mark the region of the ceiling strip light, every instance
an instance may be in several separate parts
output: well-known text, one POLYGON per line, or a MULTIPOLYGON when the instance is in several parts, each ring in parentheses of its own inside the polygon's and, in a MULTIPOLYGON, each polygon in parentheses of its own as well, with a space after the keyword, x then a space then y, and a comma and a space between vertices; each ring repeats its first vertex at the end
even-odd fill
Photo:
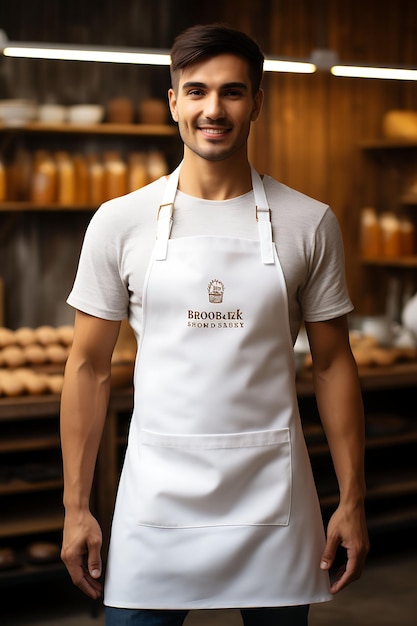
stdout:
MULTIPOLYGON (((170 65, 170 55, 168 51, 137 51, 83 48, 42 46, 33 44, 19 46, 15 45, 7 45, 3 50, 4 55, 10 57, 42 59, 86 61, 116 63, 159 65, 170 65)), ((264 71, 281 72, 314 73, 316 69, 315 65, 311 63, 286 60, 266 59, 264 63, 264 71)))
POLYGON ((59 47, 52 47, 7 45, 3 51, 4 56, 12 57, 63 60, 88 61, 98 62, 136 64, 161 65, 170 65, 170 57, 169 53, 148 51, 122 51, 106 49, 91 49, 59 47))
POLYGON ((264 64, 264 70, 272 72, 280 72, 303 73, 308 73, 310 74, 315 72, 317 68, 313 63, 307 62, 285 60, 271 59, 265 59, 264 64))
POLYGON ((381 79, 402 80, 417 81, 417 70, 415 69, 380 67, 360 66, 342 65, 336 65, 330 68, 331 73, 336 76, 343 77, 368 78, 381 79))
MULTIPOLYGON (((37 43, 31 42, 9 42, 4 31, 0 30, 0 52, 9 57, 98 62, 170 66, 170 54, 168 50, 101 47, 37 43)), ((406 68, 358 66, 339 64, 334 51, 322 50, 315 50, 309 60, 265 58, 263 69, 267 72, 279 72, 311 74, 319 70, 330 70, 334 76, 351 77, 417 81, 417 69, 406 68)))

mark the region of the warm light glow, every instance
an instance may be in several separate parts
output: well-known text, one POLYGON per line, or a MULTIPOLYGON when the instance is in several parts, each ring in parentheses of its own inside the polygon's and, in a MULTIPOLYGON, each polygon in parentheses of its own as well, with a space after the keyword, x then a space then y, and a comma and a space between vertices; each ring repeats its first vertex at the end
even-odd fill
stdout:
POLYGON ((269 59, 265 59, 264 64, 264 71, 279 72, 302 73, 313 73, 316 71, 316 67, 314 64, 307 62, 303 62, 284 60, 269 59))
MULTIPOLYGON (((65 60, 86 61, 115 63, 165 65, 170 65, 170 57, 169 52, 138 51, 82 48, 70 47, 38 46, 34 44, 20 45, 6 45, 2 54, 10 57, 65 60)), ((264 63, 264 70, 272 72, 315 73, 316 67, 313 63, 287 60, 266 59, 264 63)))
MULTIPOLYGON (((100 47, 68 45, 8 42, 4 32, 0 30, 0 48, 5 56, 12 57, 42 59, 65 60, 133 64, 170 66, 170 54, 168 50, 159 50, 131 49, 127 48, 113 49, 109 47, 100 47)), ((417 69, 344 65, 335 63, 334 54, 326 50, 317 50, 315 53, 319 62, 300 61, 289 59, 279 59, 267 58, 264 62, 264 72, 279 72, 312 74, 319 69, 329 69, 334 76, 344 77, 367 78, 417 81, 417 69), (334 64, 330 67, 332 60, 334 64)), ((311 61, 316 61, 313 53, 311 61)))
POLYGON ((369 78, 399 80, 404 80, 417 81, 417 69, 404 69, 398 68, 378 67, 356 66, 344 65, 335 65, 330 70, 333 75, 341 77, 369 78))
POLYGON ((67 48, 40 47, 6 46, 3 51, 4 56, 28 58, 85 61, 134 64, 163 65, 170 65, 170 57, 169 53, 122 51, 67 48))

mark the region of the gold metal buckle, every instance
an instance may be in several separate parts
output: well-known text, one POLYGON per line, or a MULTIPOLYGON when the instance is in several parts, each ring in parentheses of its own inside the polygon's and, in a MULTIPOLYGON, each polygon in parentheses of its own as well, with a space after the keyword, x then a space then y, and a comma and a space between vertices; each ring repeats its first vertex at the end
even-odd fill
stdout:
MULTIPOLYGON (((266 212, 266 210, 261 210, 260 212, 264 213, 268 212, 269 217, 269 221, 271 221, 271 212, 269 208, 266 212)), ((256 204, 256 221, 259 221, 258 212, 258 207, 256 204)))
POLYGON ((171 206, 170 218, 172 219, 174 210, 174 204, 172 203, 167 203, 159 206, 158 212, 157 215, 157 219, 159 219, 160 212, 162 208, 169 206, 171 206))

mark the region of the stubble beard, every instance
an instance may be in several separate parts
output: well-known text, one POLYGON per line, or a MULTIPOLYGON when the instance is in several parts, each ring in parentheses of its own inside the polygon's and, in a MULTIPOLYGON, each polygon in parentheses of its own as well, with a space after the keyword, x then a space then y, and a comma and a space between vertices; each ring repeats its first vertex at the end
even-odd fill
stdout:
POLYGON ((233 156, 237 153, 241 151, 242 148, 246 146, 250 125, 244 137, 240 141, 225 149, 214 146, 212 152, 208 146, 207 149, 200 148, 196 143, 192 143, 186 139, 185 135, 179 123, 178 128, 180 136, 184 144, 187 148, 189 150, 199 157, 210 162, 218 162, 226 160, 233 156))

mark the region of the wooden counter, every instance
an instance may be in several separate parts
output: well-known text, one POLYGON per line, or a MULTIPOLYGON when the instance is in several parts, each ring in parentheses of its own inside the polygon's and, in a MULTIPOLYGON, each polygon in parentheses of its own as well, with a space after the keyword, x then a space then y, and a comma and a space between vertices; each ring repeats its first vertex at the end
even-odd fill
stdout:
MULTIPOLYGON (((399 363, 389 366, 381 366, 363 367, 359 368, 359 373, 362 390, 393 389, 415 386, 417 389, 417 361, 399 363)), ((311 369, 304 369, 297 377, 296 386, 297 384, 297 392, 299 396, 306 396, 314 394, 311 369)))

